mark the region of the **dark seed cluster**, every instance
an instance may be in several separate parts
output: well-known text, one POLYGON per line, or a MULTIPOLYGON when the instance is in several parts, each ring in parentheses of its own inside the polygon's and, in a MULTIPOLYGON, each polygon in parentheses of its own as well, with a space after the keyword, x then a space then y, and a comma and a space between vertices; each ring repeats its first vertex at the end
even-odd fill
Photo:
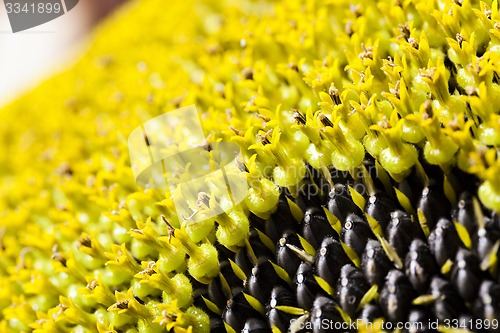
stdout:
MULTIPOLYGON (((500 218, 482 206, 471 193, 476 193, 477 186, 473 178, 459 183, 455 179, 464 179, 459 171, 453 170, 445 177, 432 167, 419 165, 405 181, 397 183, 380 174, 377 168, 354 180, 349 174, 341 177, 331 169, 332 184, 324 187, 325 179, 311 167, 306 183, 296 197, 282 192, 276 212, 266 222, 252 215, 252 229, 245 247, 235 253, 219 247, 221 274, 208 285, 196 284, 195 304, 211 315, 211 332, 356 332, 351 327, 330 324, 355 321, 358 325, 385 321, 385 332, 398 323, 421 323, 399 332, 437 332, 431 324, 438 323, 442 328, 455 322, 456 327, 474 332, 499 332, 496 322, 500 317, 500 278, 497 259, 500 241, 500 218), (293 211, 300 208, 304 216, 298 221, 293 211)), ((364 171, 375 164, 372 160, 364 160, 364 171)))

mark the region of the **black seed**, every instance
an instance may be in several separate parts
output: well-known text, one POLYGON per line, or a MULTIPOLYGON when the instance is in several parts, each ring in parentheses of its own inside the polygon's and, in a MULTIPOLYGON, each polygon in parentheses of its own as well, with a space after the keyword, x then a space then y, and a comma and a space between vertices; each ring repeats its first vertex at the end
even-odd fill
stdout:
POLYGON ((343 266, 347 264, 352 264, 352 262, 344 251, 342 246, 339 241, 336 240, 330 237, 324 239, 319 250, 316 255, 316 264, 317 274, 331 285, 335 285, 340 275, 340 271, 343 266))
POLYGON ((397 183, 397 188, 409 199, 412 207, 417 207, 419 199, 423 189, 423 185, 419 182, 418 177, 415 170, 413 170, 411 175, 409 176, 398 184, 397 183))
POLYGON ((432 277, 439 272, 439 268, 428 246, 421 239, 417 239, 412 242, 409 252, 406 257, 405 264, 405 273, 413 287, 418 293, 423 294, 428 290, 432 277))
POLYGON ((370 288, 370 286, 360 271, 352 265, 348 264, 343 267, 337 284, 336 293, 337 301, 342 308, 349 316, 354 317, 357 311, 358 305, 363 297, 370 288))
POLYGON ((434 321, 434 317, 428 311, 419 308, 415 308, 410 311, 407 322, 411 324, 407 332, 410 333, 425 333, 436 332, 433 328, 432 330, 430 323, 434 321))
MULTIPOLYGON (((426 163, 424 159, 422 165, 423 167, 426 175, 428 176, 429 184, 431 187, 435 187, 438 189, 442 190, 442 186, 444 179, 444 174, 442 170, 439 166, 426 163)), ((425 111, 429 112, 433 112, 432 108, 425 111)))
MULTIPOLYGON (((230 291, 223 289, 219 278, 206 285, 193 283, 194 304, 213 316, 201 297, 207 297, 223 310, 222 319, 238 332, 271 332, 274 326, 283 333, 288 331, 291 320, 300 318, 307 327, 299 332, 347 332, 332 325, 343 321, 340 311, 351 318, 370 323, 381 318, 385 321, 418 323, 400 333, 435 332, 427 325, 437 319, 442 326, 445 320, 472 319, 472 331, 485 332, 477 324, 476 319, 499 319, 500 287, 491 278, 500 279, 497 266, 486 272, 481 271, 480 264, 490 254, 500 236, 500 216, 483 207, 484 228, 478 226, 471 195, 464 191, 453 211, 452 218, 471 232, 473 252, 466 250, 450 217, 450 205, 442 191, 443 175, 439 168, 424 166, 432 184, 425 189, 418 179, 407 179, 397 185, 424 213, 431 233, 427 239, 417 220, 400 210, 400 203, 389 194, 384 194, 381 181, 375 177, 376 194, 367 198, 366 212, 379 222, 386 238, 404 262, 404 271, 396 270, 368 223, 363 212, 354 204, 347 186, 363 182, 362 178, 354 180, 349 174, 337 173, 334 189, 324 186, 324 194, 329 191, 328 208, 341 220, 342 228, 340 235, 330 225, 322 208, 322 196, 315 183, 322 177, 321 173, 305 180, 306 185, 294 200, 305 213, 301 224, 293 218, 283 189, 276 213, 267 221, 251 216, 251 227, 261 230, 276 243, 275 254, 263 243, 254 228, 249 235, 250 246, 233 253, 221 247, 219 258, 221 274, 230 286, 230 291), (373 284, 377 284, 380 296, 358 311, 360 301, 373 284), (243 290, 267 307, 265 317, 250 305, 243 295, 243 290), (347 245, 360 256, 362 266, 357 269, 343 249, 347 245), (244 284, 232 270, 228 259, 232 259, 246 273, 247 279, 244 284), (281 278, 270 261, 275 262, 294 279, 291 286, 281 278), (433 300, 425 305, 416 305, 412 302, 417 295, 432 294, 433 300), (305 254, 299 234, 316 249, 316 256, 305 254), (304 316, 287 313, 284 309, 278 310, 279 306, 297 307, 306 311, 304 316), (335 289, 335 296, 330 296, 320 285, 319 276, 335 289), (440 270, 449 259, 453 268, 442 277, 440 270), (310 190, 316 191, 312 197, 307 194, 310 190)), ((464 187, 452 173, 447 175, 455 188, 475 193, 474 188, 464 187)), ((225 328, 220 320, 211 320, 212 332, 224 332, 225 328)))
POLYGON ((256 230, 255 229, 250 231, 248 238, 251 247, 255 255, 258 259, 259 263, 270 260, 274 259, 274 255, 272 251, 262 242, 256 230))
MULTIPOLYGON (((379 177, 379 171, 376 166, 376 162, 374 158, 370 155, 367 153, 365 153, 365 158, 363 162, 363 163, 365 167, 368 172, 368 174, 372 181, 374 186, 377 193, 385 193, 387 189, 385 188, 384 184, 380 178, 379 177)), ((364 178, 360 178, 361 181, 364 182, 364 178)))
POLYGON ((303 221, 302 235, 314 248, 318 248, 325 237, 332 237, 338 239, 338 234, 331 226, 327 219, 323 210, 314 207, 307 209, 304 216, 303 221))
POLYGON ((280 239, 277 243, 276 248, 276 261, 278 265, 285 269, 290 276, 294 276, 301 262, 301 260, 296 253, 291 250, 287 245, 291 245, 295 246, 300 249, 302 249, 302 246, 298 237, 296 233, 287 232, 280 239))
POLYGON ((492 250, 495 245, 496 241, 500 239, 500 232, 495 229, 493 223, 488 219, 485 227, 479 227, 474 235, 473 239, 473 243, 475 251, 480 259, 483 260, 489 256, 492 250))
POLYGON ((261 317, 260 313, 251 306, 246 299, 243 292, 239 292, 239 293, 235 295, 228 301, 226 306, 222 314, 222 319, 231 327, 238 332, 242 330, 248 318, 259 318, 261 317))
POLYGON ((265 225, 269 219, 267 220, 265 220, 253 214, 250 214, 249 217, 250 224, 255 228, 260 230, 265 231, 265 225))
POLYGON ((220 281, 219 279, 213 279, 208 286, 208 297, 219 309, 223 309, 226 304, 228 295, 225 295, 220 281))
POLYGON ((265 226, 265 233, 275 244, 279 239, 286 231, 290 230, 297 231, 298 225, 290 210, 286 197, 283 192, 282 193, 278 202, 277 210, 270 219, 266 221, 265 226))
POLYGON ((485 320, 493 321, 495 319, 499 320, 500 316, 500 286, 492 281, 483 281, 480 287, 478 296, 474 303, 474 313, 476 317, 485 320))
POLYGON ((279 286, 272 289, 271 296, 267 305, 267 317, 271 326, 276 326, 282 332, 287 332, 289 326, 291 321, 295 316, 276 309, 276 306, 286 306, 297 307, 297 300, 295 294, 286 288, 279 286))
MULTIPOLYGON (((336 307, 336 303, 331 299, 323 296, 320 296, 315 299, 313 307, 310 316, 310 321, 312 328, 312 333, 335 332, 345 332, 341 329, 336 329, 334 323, 342 323, 343 321, 342 317, 336 307)), ((341 328, 340 324, 338 327, 341 328)))
POLYGON ((379 306, 374 304, 366 304, 361 310, 359 315, 357 319, 362 321, 365 323, 373 323, 375 320, 383 317, 383 313, 379 306))
POLYGON ((452 220, 457 222, 464 226, 468 231, 470 235, 473 235, 477 227, 475 220, 474 208, 473 207, 472 195, 468 192, 462 192, 460 195, 459 200, 455 208, 451 211, 452 220))
MULTIPOLYGON (((201 309, 207 313, 212 313, 206 305, 204 300, 203 300, 202 296, 206 298, 210 299, 210 297, 208 293, 208 285, 204 285, 193 279, 191 279, 195 282, 191 282, 193 286, 193 305, 201 309)), ((225 302, 222 307, 222 309, 225 305, 225 302)))
POLYGON ((210 320, 210 333, 225 333, 227 332, 223 322, 222 319, 215 317, 211 317, 210 320))
POLYGON ((314 276, 314 272, 313 268, 309 263, 303 262, 299 267, 296 275, 294 279, 294 284, 296 288, 297 302, 300 308, 305 309, 310 309, 312 306, 315 299, 318 294, 326 294, 318 284, 314 276))
POLYGON ((329 194, 328 208, 330 212, 334 214, 340 221, 343 225, 349 213, 353 213, 359 216, 363 216, 363 213, 359 207, 354 203, 351 197, 348 187, 344 185, 340 184, 336 184, 329 194))
POLYGON ((483 327, 480 328, 482 329, 477 329, 480 327, 477 327, 476 322, 476 318, 469 314, 461 314, 458 318, 458 324, 461 329, 466 329, 472 332, 484 332, 483 327))
POLYGON ((462 244, 455 227, 452 222, 447 219, 440 219, 433 231, 429 234, 428 243, 429 247, 435 258, 439 266, 442 267, 445 262, 449 259, 453 259, 455 257, 457 250, 462 244))
POLYGON ((240 333, 272 333, 272 331, 270 327, 267 322, 261 319, 255 318, 248 318, 244 326, 240 333))
POLYGON ((234 295, 235 294, 237 290, 241 289, 243 286, 243 281, 239 278, 237 277, 228 261, 221 261, 219 264, 220 268, 220 272, 224 277, 231 288, 231 289, 234 295))
POLYGON ((227 297, 224 293, 219 279, 213 279, 208 286, 208 297, 219 309, 223 309, 225 306, 227 301, 227 297))
POLYGON ((493 211, 491 215, 491 227, 496 230, 499 231, 500 231, 500 215, 495 211, 493 211))
POLYGON ((383 230, 385 230, 391 219, 391 213, 397 209, 398 207, 392 199, 386 194, 382 192, 381 192, 369 197, 365 209, 366 213, 378 221, 383 230))
POLYGON ((397 270, 391 270, 388 275, 384 286, 380 293, 380 297, 379 300, 381 308, 384 313, 386 318, 393 323, 402 322, 406 320, 408 316, 412 302, 415 296, 415 292, 407 277, 401 272, 397 270))
POLYGON ((432 185, 425 187, 422 191, 421 196, 418 205, 418 209, 422 210, 423 214, 424 214, 427 221, 428 226, 430 230, 434 229, 438 221, 442 218, 450 218, 450 214, 451 206, 448 200, 441 190, 438 185, 432 185))
POLYGON ((248 276, 251 274, 251 270, 253 266, 252 261, 251 263, 250 259, 247 254, 247 250, 244 248, 240 248, 237 253, 236 251, 235 258, 235 263, 242 269, 244 273, 248 276))
POLYGON ((380 242, 374 240, 370 240, 367 244, 361 258, 361 268, 363 272, 365 277, 370 284, 376 284, 380 288, 384 285, 385 279, 389 271, 394 268, 393 264, 387 256, 380 242))
POLYGON ((451 275, 451 280, 455 288, 461 297, 467 302, 471 302, 475 300, 482 278, 482 273, 480 269, 480 262, 478 256, 467 250, 462 248, 457 251, 451 275))
POLYGON ((438 276, 433 278, 430 287, 430 293, 436 298, 432 305, 432 311, 438 320, 442 321, 456 319, 465 309, 464 305, 462 300, 456 291, 450 283, 442 278, 438 276))
POLYGON ((418 223, 412 221, 409 215, 401 211, 397 210, 391 214, 391 220, 386 230, 386 235, 389 242, 396 251, 400 258, 404 259, 409 250, 412 241, 416 238, 421 238, 421 230, 418 225, 418 223))
MULTIPOLYGON (((311 181, 315 184, 317 189, 320 191, 318 197, 320 198, 321 202, 317 204, 318 206, 323 205, 331 189, 331 186, 324 174, 324 173, 311 167, 309 169, 310 173, 310 177, 311 181)), ((314 201, 318 201, 315 198, 314 201)), ((312 196, 315 197, 317 196, 312 196)))
POLYGON ((360 217, 354 214, 349 214, 346 219, 345 223, 340 233, 340 237, 344 243, 354 250, 359 256, 361 256, 368 240, 376 238, 372 231, 370 226, 367 221, 360 217))
MULTIPOLYGON (((317 183, 313 183, 311 180, 307 179, 305 184, 300 188, 296 202, 299 207, 304 210, 308 207, 320 207, 323 203, 322 194, 323 188, 319 187, 317 183)), ((323 184, 319 183, 320 186, 323 184)), ((324 192, 327 193, 329 192, 324 192)))
POLYGON ((345 172, 332 168, 330 171, 331 178, 336 187, 337 184, 346 185, 352 185, 354 181, 354 180, 349 172, 345 172))
POLYGON ((265 261, 252 269, 251 275, 249 277, 247 281, 246 286, 250 294, 262 303, 265 304, 268 300, 274 287, 283 283, 283 282, 276 272, 271 262, 269 261, 265 261))
POLYGON ((216 244, 215 244, 219 257, 219 261, 226 261, 229 259, 234 260, 235 253, 224 246, 218 243, 216 244))

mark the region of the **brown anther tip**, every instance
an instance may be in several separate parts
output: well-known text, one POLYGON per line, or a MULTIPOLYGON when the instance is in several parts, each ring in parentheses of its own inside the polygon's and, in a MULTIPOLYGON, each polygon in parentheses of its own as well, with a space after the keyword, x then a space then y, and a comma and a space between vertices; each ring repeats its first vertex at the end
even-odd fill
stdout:
POLYGON ((86 285, 86 288, 90 290, 94 290, 98 285, 98 281, 96 280, 92 280, 91 282, 86 285))
POLYGON ((218 45, 212 45, 208 46, 206 50, 207 50, 208 54, 213 55, 217 54, 219 52, 219 48, 218 45))
POLYGON ((256 138, 260 140, 263 145, 267 145, 271 143, 269 139, 268 140, 268 136, 270 132, 269 131, 264 134, 257 133, 256 138))
POLYGON ((168 232, 168 239, 169 243, 171 241, 171 237, 174 236, 175 230, 175 228, 171 225, 163 214, 162 213, 161 217, 164 222, 167 226, 168 232))
POLYGON ((333 83, 332 83, 329 88, 328 93, 336 105, 342 104, 341 103, 341 101, 339 91, 335 86, 333 83))
POLYGON ((398 29, 401 33, 401 35, 397 37, 400 38, 404 38, 408 43, 410 36, 411 33, 409 28, 407 22, 404 24, 402 24, 398 26, 398 29))
POLYGON ((477 152, 480 156, 484 156, 488 151, 488 148, 485 146, 481 145, 479 146, 478 146, 476 150, 477 152))
POLYGON ((253 95, 253 97, 252 95, 247 103, 248 108, 249 107, 253 106, 257 97, 258 96, 253 95))
POLYGON ((366 73, 362 72, 360 74, 360 83, 366 82, 364 81, 365 79, 365 74, 366 73))
POLYGON ((478 92, 476 87, 472 86, 471 87, 470 85, 465 87, 465 91, 468 96, 478 96, 478 92))
POLYGON ((353 15, 357 18, 362 15, 361 10, 359 5, 350 4, 350 10, 353 15))
POLYGON ((326 55, 323 59, 322 65, 324 66, 322 67, 328 67, 329 65, 329 59, 326 55))
POLYGON ((150 141, 147 135, 145 133, 144 135, 144 139, 147 146, 150 146, 150 141))
POLYGON ((288 66, 289 68, 297 72, 299 71, 298 66, 294 63, 289 63, 288 66))
POLYGON ((204 205, 207 207, 209 207, 210 200, 210 196, 207 193, 203 192, 199 192, 198 195, 197 204, 199 207, 203 205, 204 205))
POLYGON ((354 34, 353 24, 354 24, 352 20, 348 20, 350 21, 347 21, 344 28, 344 32, 350 37, 354 34))
POLYGON ((321 121, 324 126, 329 127, 334 127, 334 125, 328 117, 322 113, 319 113, 318 116, 319 120, 321 121))
POLYGON ((150 276, 156 273, 156 271, 154 269, 150 268, 146 268, 146 269, 140 272, 139 274, 143 275, 147 275, 150 276))
POLYGON ((486 7, 484 11, 485 16, 489 19, 491 19, 492 14, 492 10, 486 7))
POLYGON ((395 65, 394 61, 391 56, 388 56, 387 59, 388 62, 387 63, 388 66, 392 67, 396 67, 396 63, 395 65))
POLYGON ((459 128, 459 120, 458 115, 454 115, 454 116, 453 120, 449 121, 447 124, 448 127, 454 129, 454 130, 458 130, 459 128))
POLYGON ((456 34, 456 39, 460 46, 461 48, 462 46, 463 41, 465 41, 465 38, 459 33, 456 34))
POLYGON ((390 88, 389 91, 395 96, 399 99, 400 97, 400 81, 399 79, 396 83, 395 87, 394 88, 390 88))
POLYGON ((389 127, 389 122, 386 116, 383 116, 382 119, 377 122, 377 125, 384 129, 388 129, 390 126, 389 127))
POLYGON ((241 73, 242 77, 246 80, 253 80, 253 78, 254 72, 252 68, 248 67, 247 67, 243 69, 241 73))
POLYGON ((368 58, 373 60, 373 46, 370 46, 366 47, 363 42, 361 45, 362 49, 363 47, 363 52, 362 52, 357 56, 361 59, 365 59, 368 58))
POLYGON ((435 71, 436 69, 433 67, 429 69, 422 69, 420 75, 423 77, 431 79, 434 77, 435 71))
POLYGON ((62 176, 72 176, 74 172, 69 163, 67 162, 66 162, 62 164, 61 165, 57 170, 57 173, 62 176))
POLYGON ((416 39, 412 37, 409 37, 407 40, 407 41, 410 45, 412 47, 415 49, 418 49, 419 47, 419 45, 416 39))
POLYGON ((57 308, 61 309, 61 311, 64 311, 68 309, 69 308, 65 305, 60 303, 60 304, 57 305, 57 308))
POLYGON ((297 110, 295 109, 293 109, 291 110, 294 118, 296 122, 301 124, 304 125, 306 124, 306 119, 304 115, 297 110))
POLYGON ((83 236, 82 236, 78 242, 78 245, 90 248, 92 247, 92 243, 91 238, 87 235, 83 236))
POLYGON ((126 301, 121 301, 114 304, 114 308, 115 307, 118 309, 128 309, 129 300, 124 300, 126 301))
POLYGON ((240 136, 244 136, 244 132, 239 130, 232 126, 228 127, 237 135, 240 136))
POLYGON ((259 113, 256 113, 256 116, 261 119, 265 122, 269 122, 271 120, 270 118, 263 115, 259 113))
POLYGON ((432 103, 430 100, 426 100, 423 104, 424 108, 424 112, 422 116, 423 120, 428 119, 433 117, 433 115, 432 103))
POLYGON ((52 261, 53 260, 55 260, 59 262, 65 267, 66 267, 66 260, 62 255, 61 253, 57 252, 51 256, 52 261))
MULTIPOLYGON (((479 74, 482 70, 483 68, 480 63, 484 58, 485 57, 478 57, 476 60, 476 65, 474 69, 475 73, 479 74)), ((469 65, 471 65, 470 63, 469 65)))
POLYGON ((177 108, 179 108, 184 100, 186 96, 185 92, 184 94, 176 97, 171 100, 171 103, 177 108))

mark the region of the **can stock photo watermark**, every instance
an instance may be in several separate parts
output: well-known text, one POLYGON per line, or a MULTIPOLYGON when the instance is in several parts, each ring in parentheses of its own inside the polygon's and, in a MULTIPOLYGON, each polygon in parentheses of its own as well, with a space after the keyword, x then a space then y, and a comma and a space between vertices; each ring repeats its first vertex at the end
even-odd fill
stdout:
POLYGON ((218 215, 227 211, 244 200, 248 191, 247 179, 242 171, 242 165, 238 160, 239 148, 236 144, 223 142, 208 143, 203 131, 201 122, 195 106, 191 105, 186 107, 171 111, 147 121, 131 132, 128 143, 132 168, 137 184, 142 187, 170 191, 178 217, 195 222, 199 222, 218 215))
POLYGON ((13 33, 15 33, 38 26, 53 20, 65 14, 74 8, 78 4, 79 0, 3 0, 6 11, 13 33))

